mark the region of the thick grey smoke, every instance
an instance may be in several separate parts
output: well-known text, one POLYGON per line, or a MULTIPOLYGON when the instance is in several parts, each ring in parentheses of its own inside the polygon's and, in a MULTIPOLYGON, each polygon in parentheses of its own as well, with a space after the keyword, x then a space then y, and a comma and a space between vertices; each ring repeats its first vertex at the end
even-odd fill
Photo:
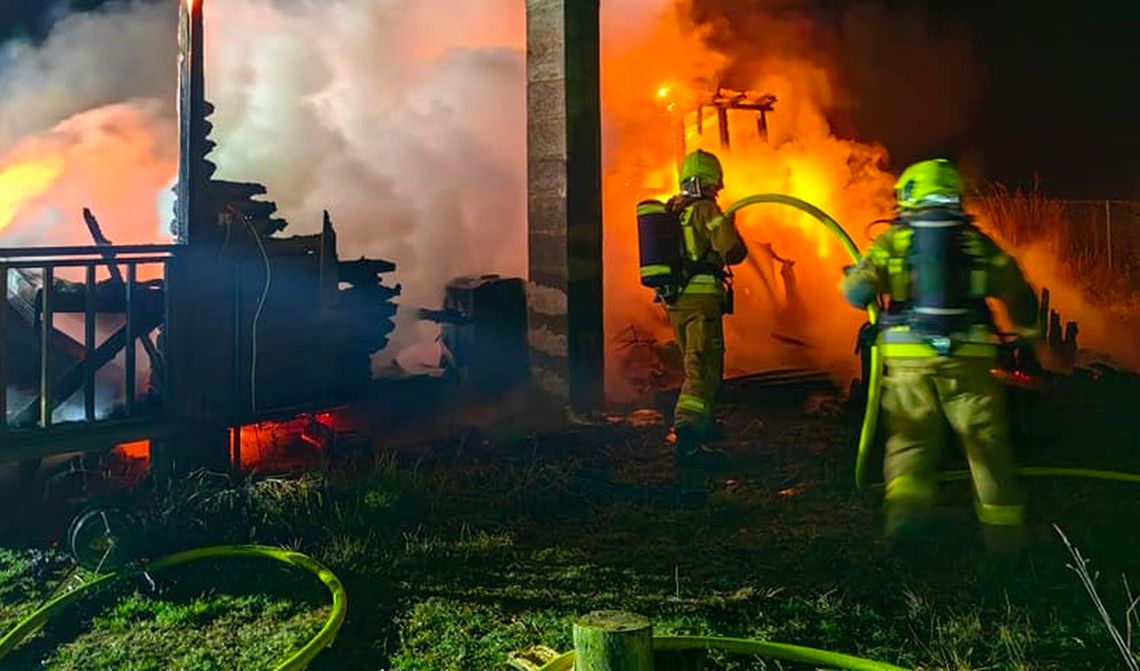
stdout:
MULTIPOLYGON (((457 275, 490 272, 513 275, 525 274, 525 109, 524 6, 511 0, 207 0, 207 95, 216 106, 214 138, 220 178, 264 182, 290 225, 285 235, 318 232, 323 209, 329 209, 337 226, 342 257, 374 256, 397 262, 404 307, 439 306, 446 280, 457 275)), ((0 232, 0 243, 46 244, 59 242, 62 227, 82 226, 76 208, 91 203, 115 242, 151 240, 168 227, 171 209, 168 190, 175 172, 176 2, 135 2, 65 18, 42 46, 8 45, 0 80, 0 171, 46 141, 63 153, 65 168, 49 189, 19 207, 12 225, 0 232), (123 140, 150 148, 148 160, 136 160, 138 176, 126 165, 114 180, 95 169, 74 169, 70 157, 73 146, 91 141, 61 132, 95 116, 118 129, 101 135, 100 153, 112 158, 123 140), (133 192, 100 197, 119 182, 133 184, 133 192), (61 219, 59 202, 68 208, 61 219)), ((433 330, 404 315, 388 356, 431 358, 433 330)))
POLYGON ((175 106, 173 75, 175 71, 177 6, 174 2, 148 3, 116 3, 97 13, 71 15, 59 20, 46 40, 38 46, 21 40, 0 45, 0 148, 0 156, 26 137, 46 132, 72 116, 105 106, 138 99, 152 99, 161 103, 161 114, 172 118, 175 106))

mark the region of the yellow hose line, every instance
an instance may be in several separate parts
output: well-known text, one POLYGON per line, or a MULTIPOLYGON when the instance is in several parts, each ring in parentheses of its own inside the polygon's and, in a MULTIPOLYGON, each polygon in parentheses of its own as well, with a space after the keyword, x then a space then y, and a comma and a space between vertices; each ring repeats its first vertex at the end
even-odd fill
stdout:
MULTIPOLYGON (((881 393, 882 364, 880 352, 876 344, 872 344, 870 350, 869 378, 867 382, 867 402, 859 440, 855 472, 855 482, 858 490, 864 490, 866 486, 867 459, 876 436, 881 393)), ((861 260, 861 254, 852 238, 835 219, 819 208, 801 199, 782 194, 759 194, 746 197, 732 204, 725 212, 725 216, 752 205, 767 203, 781 204, 793 207, 815 218, 836 235, 855 264, 861 260)), ((878 304, 872 303, 867 309, 869 322, 874 325, 878 320, 878 304)))
MULTIPOLYGON (((1103 470, 1062 467, 1022 467, 1017 471, 1020 475, 1028 477, 1066 477, 1124 482, 1140 484, 1140 474, 1135 474, 1103 470)), ((969 470, 958 470, 940 473, 935 478, 945 482, 968 480, 972 478, 969 470)))
MULTIPOLYGON (((839 653, 794 645, 747 639, 698 636, 670 636, 653 638, 654 651, 718 650, 741 655, 758 655, 766 658, 822 666, 828 668, 853 671, 909 671, 902 667, 839 653)), ((540 667, 538 671, 570 671, 574 670, 575 652, 566 652, 540 667)))
MULTIPOLYGON (((304 646, 274 668, 274 671, 299 671, 305 668, 318 654, 332 643, 344 622, 347 611, 347 594, 341 582, 331 571, 315 560, 300 553, 266 546, 243 545, 239 546, 217 546, 185 551, 157 559, 145 567, 149 573, 207 559, 218 558, 267 558, 308 571, 320 580, 330 592, 333 602, 332 610, 321 630, 304 646)), ((4 658, 18 645, 45 624, 49 618, 91 591, 98 586, 108 584, 139 573, 138 568, 99 577, 74 590, 52 600, 23 620, 0 640, 0 659, 4 658)))

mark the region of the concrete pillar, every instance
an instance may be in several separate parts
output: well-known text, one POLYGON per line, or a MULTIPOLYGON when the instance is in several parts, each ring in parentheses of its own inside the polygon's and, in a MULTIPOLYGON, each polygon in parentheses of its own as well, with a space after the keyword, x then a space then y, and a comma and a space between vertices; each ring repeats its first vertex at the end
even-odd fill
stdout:
POLYGON ((599 0, 527 0, 528 210, 529 275, 529 340, 532 374, 538 389, 580 411, 600 407, 604 392, 600 93, 599 60, 599 0))

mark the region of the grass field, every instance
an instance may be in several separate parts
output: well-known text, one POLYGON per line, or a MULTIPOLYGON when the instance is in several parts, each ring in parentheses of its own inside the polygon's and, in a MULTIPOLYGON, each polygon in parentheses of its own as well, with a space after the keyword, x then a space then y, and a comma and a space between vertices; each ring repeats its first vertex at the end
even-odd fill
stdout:
MULTIPOLYGON (((1034 539, 1027 564, 1011 581, 1000 583, 985 569, 966 485, 946 485, 938 540, 913 564, 894 557, 879 536, 878 498, 855 493, 850 483, 855 418, 825 400, 728 404, 725 429, 734 473, 702 506, 679 503, 659 428, 615 423, 510 439, 459 437, 392 452, 376 447, 369 466, 289 477, 253 478, 239 486, 205 475, 140 488, 129 499, 145 522, 148 555, 212 543, 256 542, 298 548, 332 567, 349 589, 349 617, 334 647, 317 659, 312 669, 505 670, 508 653, 540 643, 562 651, 570 646, 570 624, 577 614, 602 607, 632 610, 653 618, 657 632, 758 638, 837 650, 917 669, 1101 670, 1127 668, 1077 576, 1065 565, 1073 561, 1051 526, 1057 523, 1091 561, 1106 608, 1124 633, 1129 599, 1121 575, 1140 583, 1140 558, 1135 551, 1140 497, 1129 485, 1053 480, 1030 482, 1034 539)), ((3 669, 265 669, 315 632, 327 611, 326 597, 314 580, 253 562, 228 562, 154 576, 157 588, 132 584, 94 599, 16 653, 3 669)), ((43 599, 69 568, 60 553, 19 546, 0 552, 0 629, 6 629, 43 599)), ((1097 434, 1097 451, 1083 449, 1093 423, 1022 449, 1023 459, 1135 468, 1135 434, 1118 426, 1097 434), (1083 463, 1092 454, 1121 456, 1121 464, 1083 463)), ((790 669, 803 667, 750 658, 722 658, 716 669, 790 669)))

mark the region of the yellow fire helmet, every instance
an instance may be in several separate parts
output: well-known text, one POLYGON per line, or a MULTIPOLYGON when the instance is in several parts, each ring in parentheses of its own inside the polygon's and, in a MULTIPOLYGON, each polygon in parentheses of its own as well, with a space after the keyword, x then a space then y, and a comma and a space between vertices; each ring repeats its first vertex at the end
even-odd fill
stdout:
POLYGON ((700 149, 686 156, 682 162, 679 176, 680 188, 684 189, 688 183, 695 179, 702 188, 715 189, 723 189, 723 173, 720 161, 714 154, 700 149))
POLYGON ((915 163, 904 170, 896 183, 896 193, 897 203, 900 210, 908 210, 929 207, 953 207, 961 205, 962 179, 955 165, 948 159, 938 158, 915 163))

